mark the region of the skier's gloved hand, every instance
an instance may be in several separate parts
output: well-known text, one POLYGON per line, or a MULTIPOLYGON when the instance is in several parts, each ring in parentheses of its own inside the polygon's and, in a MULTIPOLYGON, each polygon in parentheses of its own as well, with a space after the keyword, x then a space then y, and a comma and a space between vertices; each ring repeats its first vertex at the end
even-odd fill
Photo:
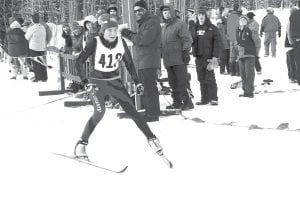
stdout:
POLYGON ((135 33, 130 30, 126 28, 121 30, 121 35, 126 38, 130 40, 131 40, 133 35, 135 35, 133 34, 135 33))
POLYGON ((87 81, 89 80, 85 78, 85 80, 84 78, 81 82, 81 84, 84 88, 89 82, 87 81))
POLYGON ((182 53, 182 58, 184 63, 187 64, 189 63, 190 59, 190 57, 189 50, 183 50, 182 53))
POLYGON ((87 83, 89 84, 85 85, 85 91, 88 93, 92 91, 94 88, 95 90, 96 85, 95 84, 87 83))
POLYGON ((140 83, 136 85, 136 94, 138 95, 142 95, 144 92, 144 86, 140 83))

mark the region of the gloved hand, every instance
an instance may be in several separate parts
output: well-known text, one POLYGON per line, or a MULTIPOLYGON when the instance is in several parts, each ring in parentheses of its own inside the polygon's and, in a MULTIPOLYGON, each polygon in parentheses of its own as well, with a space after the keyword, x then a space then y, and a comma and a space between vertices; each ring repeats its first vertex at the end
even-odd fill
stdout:
POLYGON ((96 89, 96 85, 94 84, 90 84, 90 83, 85 86, 85 90, 88 94, 89 93, 94 89, 96 89))
POLYGON ((190 59, 190 55, 188 50, 183 50, 182 53, 182 58, 184 63, 187 64, 189 63, 190 59))
POLYGON ((136 94, 138 95, 142 95, 144 92, 144 86, 140 83, 136 85, 136 94))
POLYGON ((218 59, 215 57, 214 57, 211 59, 206 60, 210 63, 207 65, 207 70, 210 71, 211 71, 218 67, 218 59))
POLYGON ((121 35, 126 38, 130 40, 131 40, 133 35, 134 35, 134 32, 126 28, 125 28, 121 30, 121 35))
POLYGON ((281 35, 281 31, 278 31, 278 36, 280 39, 281 35))
POLYGON ((87 81, 89 80, 85 78, 85 79, 82 80, 80 84, 85 88, 88 83, 90 83, 87 81))
POLYGON ((263 32, 261 32, 260 35, 261 38, 263 36, 263 32))

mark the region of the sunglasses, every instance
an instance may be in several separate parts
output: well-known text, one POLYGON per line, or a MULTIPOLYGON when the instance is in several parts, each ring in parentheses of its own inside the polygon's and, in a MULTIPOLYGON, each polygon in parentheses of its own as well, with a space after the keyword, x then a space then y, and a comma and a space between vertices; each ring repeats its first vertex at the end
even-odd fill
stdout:
POLYGON ((136 13, 140 13, 144 11, 143 10, 141 7, 140 9, 134 10, 135 15, 136 13))

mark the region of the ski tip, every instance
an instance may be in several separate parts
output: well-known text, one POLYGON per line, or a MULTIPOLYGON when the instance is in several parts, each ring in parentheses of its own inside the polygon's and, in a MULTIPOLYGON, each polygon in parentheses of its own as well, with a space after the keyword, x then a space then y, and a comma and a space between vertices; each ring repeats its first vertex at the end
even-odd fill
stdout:
POLYGON ((120 171, 117 173, 122 173, 126 171, 128 167, 127 165, 125 168, 124 168, 120 171))

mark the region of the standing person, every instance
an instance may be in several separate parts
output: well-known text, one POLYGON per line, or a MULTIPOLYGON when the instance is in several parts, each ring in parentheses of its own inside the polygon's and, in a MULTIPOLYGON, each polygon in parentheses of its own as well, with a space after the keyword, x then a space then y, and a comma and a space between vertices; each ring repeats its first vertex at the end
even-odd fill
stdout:
MULTIPOLYGON (((29 42, 29 54, 31 57, 35 57, 40 56, 42 59, 46 54, 46 31, 45 27, 41 24, 39 23, 40 19, 39 15, 40 14, 36 13, 32 15, 32 19, 33 25, 29 27, 25 35, 25 37, 29 42)), ((35 75, 34 79, 31 81, 35 82, 42 81, 47 81, 48 76, 47 75, 46 65, 40 63, 35 60, 32 60, 32 69, 35 75)))
POLYGON ((230 50, 229 69, 232 76, 239 76, 239 69, 237 55, 238 55, 238 51, 236 35, 236 29, 238 28, 239 24, 239 17, 241 16, 241 12, 239 9, 240 7, 238 3, 234 3, 233 8, 233 9, 230 13, 227 19, 227 36, 230 41, 230 50))
POLYGON ((300 28, 299 24, 300 16, 300 1, 298 0, 297 4, 298 8, 298 9, 294 11, 291 15, 289 19, 290 23, 290 27, 289 29, 291 42, 292 42, 293 49, 295 62, 296 66, 296 76, 299 86, 300 84, 300 28))
POLYGON ((251 31, 248 26, 249 20, 248 16, 242 15, 239 19, 239 26, 236 32, 237 41, 238 47, 238 52, 239 66, 242 82, 242 88, 244 92, 239 97, 243 97, 254 98, 254 84, 255 74, 254 70, 255 66, 256 46, 257 48, 258 46, 259 37, 256 31, 251 31))
POLYGON ((25 38, 25 34, 23 30, 21 29, 21 25, 18 21, 14 21, 10 26, 8 31, 6 35, 8 46, 8 55, 13 58, 12 59, 12 77, 9 79, 16 79, 19 70, 21 70, 23 77, 24 80, 28 80, 28 73, 26 69, 22 69, 22 65, 24 65, 25 61, 25 59, 19 57, 26 57, 28 54, 28 42, 25 38))
MULTIPOLYGON (((296 71, 297 69, 295 57, 293 47, 293 41, 291 37, 290 30, 290 20, 287 25, 286 30, 285 47, 289 49, 288 50, 286 53, 286 60, 288 71, 288 76, 291 83, 298 83, 297 78, 296 71)), ((290 9, 290 14, 292 15, 298 8, 294 6, 293 5, 290 9)))
POLYGON ((64 44, 63 51, 68 54, 71 54, 72 52, 72 43, 71 32, 70 27, 68 23, 64 23, 66 24, 63 24, 62 29, 63 33, 62 31, 62 38, 64 38, 64 44))
POLYGON ((190 59, 189 53, 191 48, 192 40, 187 24, 176 17, 174 9, 172 5, 165 5, 160 8, 164 24, 162 28, 162 56, 164 64, 168 74, 168 78, 169 84, 172 90, 173 105, 167 106, 167 109, 179 109, 186 110, 193 109, 194 106, 190 97, 187 90, 188 82, 187 64, 189 63, 190 59))
MULTIPOLYGON (((255 31, 255 34, 258 34, 259 32, 259 25, 257 21, 255 20, 254 19, 255 14, 253 12, 249 12, 246 14, 249 19, 249 23, 248 26, 251 31, 255 31)), ((259 59, 259 54, 261 46, 261 41, 258 37, 259 45, 256 49, 255 66, 255 70, 256 68, 257 74, 259 74, 260 75, 262 70, 261 65, 259 59)))
POLYGON ((85 17, 83 24, 84 33, 83 36, 83 47, 85 46, 88 41, 93 39, 97 34, 97 30, 96 26, 97 20, 93 15, 88 15, 90 16, 85 17))
POLYGON ((209 104, 214 105, 218 105, 218 101, 217 90, 218 90, 216 81, 215 76, 214 69, 218 64, 218 59, 220 55, 221 49, 222 44, 219 31, 217 27, 211 23, 206 13, 206 8, 200 7, 197 12, 197 16, 198 20, 195 24, 192 31, 193 43, 193 53, 196 58, 196 67, 198 80, 200 83, 201 101, 196 103, 196 105, 204 105, 209 104))
POLYGON ((137 93, 142 93, 143 89, 143 85, 139 81, 129 49, 121 36, 118 36, 118 23, 116 18, 107 14, 100 17, 102 21, 100 35, 89 42, 81 53, 76 63, 76 67, 80 70, 81 66, 88 58, 90 56, 94 55, 94 67, 88 78, 83 70, 81 73, 81 79, 83 84, 88 86, 91 98, 94 108, 94 113, 88 121, 81 136, 81 138, 77 143, 74 150, 75 156, 79 158, 88 159, 86 148, 90 136, 105 114, 105 95, 112 95, 119 103, 123 109, 133 120, 146 137, 150 146, 159 156, 163 156, 163 149, 158 139, 152 132, 142 116, 136 110, 127 91, 124 86, 121 80, 120 67, 121 61, 124 61, 128 71, 130 74, 136 85, 137 93))
POLYGON ((227 23, 226 18, 227 20, 227 14, 229 13, 224 13, 224 14, 221 18, 217 20, 217 27, 219 30, 222 42, 222 49, 220 57, 220 73, 222 74, 226 74, 225 71, 226 68, 227 74, 230 74, 229 66, 230 48, 230 43, 227 37, 226 33, 227 27, 226 28, 227 23))
POLYGON ((265 33, 264 38, 265 53, 265 57, 267 57, 269 56, 269 52, 270 46, 271 44, 271 51, 272 57, 276 57, 276 43, 277 45, 276 36, 276 32, 278 32, 278 37, 281 37, 281 24, 277 16, 274 15, 274 10, 272 7, 268 7, 266 11, 267 11, 267 15, 262 19, 260 34, 261 38, 264 32, 265 33))
POLYGON ((160 112, 159 94, 157 89, 156 82, 158 78, 158 71, 161 66, 161 34, 160 17, 156 15, 150 14, 146 2, 142 0, 138 0, 134 5, 134 11, 138 25, 137 34, 128 29, 123 29, 121 33, 124 37, 132 41, 137 50, 137 62, 138 72, 141 78, 141 80, 145 88, 144 94, 142 98, 144 107, 146 111, 145 115, 145 119, 149 122, 154 121, 158 121, 160 112))

